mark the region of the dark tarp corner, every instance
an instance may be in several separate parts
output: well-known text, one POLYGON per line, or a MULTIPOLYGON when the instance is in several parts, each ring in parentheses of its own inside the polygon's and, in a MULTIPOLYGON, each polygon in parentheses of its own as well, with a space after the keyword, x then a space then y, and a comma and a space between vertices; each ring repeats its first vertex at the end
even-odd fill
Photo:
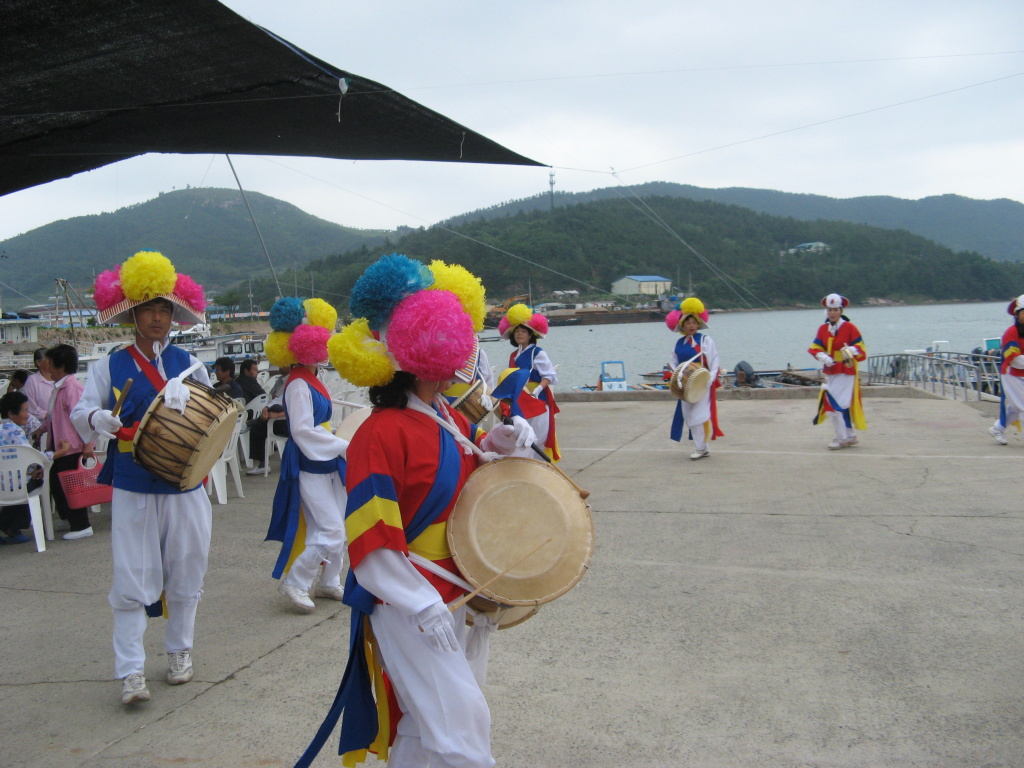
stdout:
POLYGON ((344 159, 387 159, 527 165, 540 165, 375 82, 340 70, 290 45, 213 0, 1 0, 4 54, 0 61, 0 194, 5 194, 149 152, 313 156, 344 159), (349 88, 343 97, 339 84, 343 77, 349 88))

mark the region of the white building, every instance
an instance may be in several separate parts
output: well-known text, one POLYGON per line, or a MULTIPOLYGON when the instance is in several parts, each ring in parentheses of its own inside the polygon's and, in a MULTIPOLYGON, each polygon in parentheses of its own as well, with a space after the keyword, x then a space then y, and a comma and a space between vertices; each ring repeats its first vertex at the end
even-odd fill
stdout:
POLYGON ((612 283, 611 290, 612 294, 625 296, 636 295, 657 295, 669 292, 671 288, 671 280, 660 276, 650 275, 628 275, 612 283))

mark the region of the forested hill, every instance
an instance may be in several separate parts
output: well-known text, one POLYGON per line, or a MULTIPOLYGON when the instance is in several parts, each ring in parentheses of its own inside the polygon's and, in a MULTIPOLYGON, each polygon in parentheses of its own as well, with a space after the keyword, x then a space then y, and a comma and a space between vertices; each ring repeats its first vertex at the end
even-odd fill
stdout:
POLYGON ((978 200, 950 194, 913 200, 884 196, 876 196, 839 199, 818 195, 785 193, 771 190, 740 188, 711 189, 665 182, 653 182, 632 187, 613 187, 582 193, 543 194, 464 214, 445 222, 449 225, 481 218, 492 218, 551 208, 599 200, 654 196, 678 197, 737 205, 757 212, 809 221, 820 220, 845 221, 892 229, 904 229, 959 251, 974 251, 998 260, 1024 261, 1024 204, 1007 199, 978 200))
MULTIPOLYGON (((267 261, 239 190, 203 188, 167 192, 152 200, 112 212, 61 220, 1 242, 0 280, 25 295, 42 300, 53 293, 55 278, 65 278, 80 291, 91 288, 96 272, 111 268, 139 250, 158 250, 169 256, 179 271, 190 275, 209 289, 224 288, 254 274, 267 274, 267 261)), ((277 270, 304 265, 312 259, 384 242, 386 233, 348 228, 315 217, 286 202, 251 191, 246 194, 277 270)), ((4 289, 5 307, 30 302, 4 289)))
MULTIPOLYGON (((501 299, 531 289, 537 301, 555 289, 609 290, 611 282, 629 274, 660 274, 685 287, 692 280, 694 291, 714 307, 814 305, 827 292, 840 291, 859 303, 871 298, 911 301, 1004 299, 1024 291, 1024 264, 995 261, 973 253, 958 253, 912 233, 841 222, 810 222, 759 214, 742 207, 655 196, 644 201, 650 212, 624 201, 604 201, 489 219, 478 219, 447 228, 438 226, 413 232, 387 248, 367 249, 310 263, 319 291, 342 309, 353 284, 366 265, 385 252, 397 251, 425 261, 437 258, 464 265, 482 278, 490 296, 501 299), (826 253, 789 252, 796 245, 816 241, 828 244, 826 253), (704 258, 695 256, 676 234, 704 258)), ((273 295, 270 283, 261 283, 261 302, 273 295)), ((307 275, 295 279, 300 286, 310 284, 307 275)))

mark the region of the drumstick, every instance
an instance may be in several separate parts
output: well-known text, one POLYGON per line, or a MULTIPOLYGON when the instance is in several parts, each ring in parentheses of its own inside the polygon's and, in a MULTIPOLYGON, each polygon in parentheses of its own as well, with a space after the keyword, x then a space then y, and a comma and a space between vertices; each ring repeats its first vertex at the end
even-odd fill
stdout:
POLYGON ((579 486, 560 468, 557 465, 537 443, 533 443, 531 447, 536 453, 564 478, 569 482, 583 500, 588 498, 590 494, 589 490, 584 489, 579 486))
POLYGON ((129 389, 133 382, 133 378, 128 378, 125 382, 124 387, 123 387, 111 412, 113 416, 118 416, 129 389))
MULTIPOLYGON (((553 461, 541 447, 535 441, 530 447, 551 467, 570 483, 570 484, 580 496, 584 500, 588 498, 590 494, 589 490, 584 489, 579 486, 562 470, 553 461)), ((503 418, 503 424, 508 425, 512 425, 512 420, 510 416, 503 418)))
POLYGON ((486 582, 461 598, 449 605, 450 612, 455 612, 470 600, 479 594, 498 579, 507 574, 529 557, 534 554, 547 544, 551 542, 553 538, 550 537, 500 573, 494 576, 486 582))

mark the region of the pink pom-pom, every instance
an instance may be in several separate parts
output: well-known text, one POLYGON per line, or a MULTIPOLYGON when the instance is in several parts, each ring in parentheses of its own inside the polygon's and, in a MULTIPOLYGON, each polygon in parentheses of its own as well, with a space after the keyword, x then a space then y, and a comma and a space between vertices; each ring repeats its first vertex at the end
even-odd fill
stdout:
POLYGON ((528 326, 541 335, 547 335, 549 328, 549 324, 547 318, 543 315, 535 313, 529 322, 528 326))
POLYGON ((503 315, 499 321, 498 332, 500 336, 504 337, 506 333, 509 329, 509 322, 506 316, 503 315))
POLYGON ((673 332, 677 330, 682 314, 681 310, 676 309, 668 313, 665 320, 666 326, 673 332))
POLYGON ((206 307, 206 302, 202 286, 198 285, 190 276, 178 273, 174 290, 174 294, 183 300, 200 314, 204 312, 206 307))
POLYGON ((473 322, 455 295, 446 290, 424 290, 407 297, 396 306, 386 333, 387 347, 402 369, 425 381, 442 381, 452 378, 455 372, 465 364, 471 355, 474 341, 473 322))
POLYGON ((709 319, 709 314, 707 310, 702 311, 699 316, 704 323, 708 323, 709 319))
POLYGON ((324 361, 328 358, 327 343, 331 335, 331 331, 323 327, 306 324, 302 324, 293 332, 288 343, 288 348, 294 356, 298 363, 306 365, 314 365, 324 361))
POLYGON ((94 300, 98 309, 102 311, 123 301, 125 296, 120 283, 119 274, 119 266, 117 268, 103 271, 97 276, 94 288, 94 300))

